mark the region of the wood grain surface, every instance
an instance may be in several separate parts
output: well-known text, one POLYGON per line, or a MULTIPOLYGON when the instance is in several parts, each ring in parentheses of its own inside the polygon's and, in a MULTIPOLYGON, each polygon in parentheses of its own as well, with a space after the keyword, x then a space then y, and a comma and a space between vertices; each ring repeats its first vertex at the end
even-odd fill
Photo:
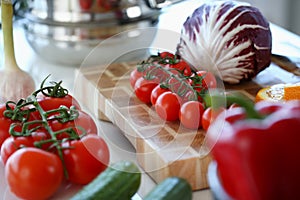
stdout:
MULTIPOLYGON (((205 134, 203 130, 196 131, 187 129, 181 126, 179 122, 165 122, 159 118, 152 106, 147 105, 139 101, 136 97, 129 83, 129 74, 138 62, 132 62, 130 63, 124 62, 122 63, 115 63, 105 66, 99 66, 83 68, 78 70, 76 82, 76 97, 101 120, 106 120, 110 121, 120 128, 125 136, 131 143, 135 147, 137 159, 140 165, 156 182, 160 182, 167 177, 172 176, 179 176, 188 180, 192 186, 193 190, 196 190, 208 188, 208 183, 206 178, 208 165, 212 159, 208 151, 203 144, 205 140, 205 134)), ((263 87, 278 83, 300 81, 299 77, 296 77, 273 64, 262 72, 252 81, 246 81, 237 85, 225 85, 226 91, 238 92, 253 100, 259 89, 263 87)))

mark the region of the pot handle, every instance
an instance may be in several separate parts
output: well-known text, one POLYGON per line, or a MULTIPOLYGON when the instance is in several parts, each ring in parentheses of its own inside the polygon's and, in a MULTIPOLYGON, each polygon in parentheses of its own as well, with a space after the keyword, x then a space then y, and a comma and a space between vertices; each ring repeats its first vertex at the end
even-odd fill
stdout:
POLYGON ((145 0, 148 6, 153 9, 160 9, 175 3, 177 3, 181 1, 184 1, 182 0, 145 0))
POLYGON ((28 9, 28 3, 24 0, 12 0, 13 4, 13 9, 15 18, 18 19, 24 18, 24 14, 28 9))

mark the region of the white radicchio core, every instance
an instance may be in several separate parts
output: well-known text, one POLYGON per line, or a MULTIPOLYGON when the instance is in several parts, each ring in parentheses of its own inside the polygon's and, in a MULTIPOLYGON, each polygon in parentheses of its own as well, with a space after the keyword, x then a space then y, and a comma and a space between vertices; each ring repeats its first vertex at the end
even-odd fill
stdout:
POLYGON ((270 64, 271 60, 272 39, 268 21, 264 17, 257 8, 253 7, 246 3, 231 1, 215 1, 213 2, 204 4, 195 10, 192 15, 188 17, 183 26, 181 33, 180 41, 177 48, 177 53, 196 68, 198 69, 211 71, 225 82, 233 84, 239 83, 243 79, 250 79, 270 64))

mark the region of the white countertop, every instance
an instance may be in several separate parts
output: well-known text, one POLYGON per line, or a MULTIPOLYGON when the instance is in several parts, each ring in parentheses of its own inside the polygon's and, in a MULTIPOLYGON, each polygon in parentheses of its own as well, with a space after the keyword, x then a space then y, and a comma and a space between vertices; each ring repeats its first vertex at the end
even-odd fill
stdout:
MULTIPOLYGON (((23 31, 20 27, 16 26, 14 31, 16 58, 19 65, 22 69, 31 73, 37 84, 38 84, 49 74, 51 74, 50 80, 58 81, 63 80, 63 84, 70 92, 72 94, 73 86, 75 78, 75 72, 78 67, 61 65, 50 63, 42 59, 36 54, 33 51, 25 39, 23 31)), ((111 152, 111 161, 113 162, 121 159, 136 160, 134 152, 136 152, 128 140, 124 137, 119 128, 108 122, 97 120, 99 126, 100 132, 105 132, 110 136, 106 138, 108 142, 111 152)), ((198 5, 200 5, 200 1, 189 0, 191 1, 185 2, 186 6, 183 8, 179 3, 170 9, 166 9, 167 12, 160 17, 158 28, 166 29, 180 33, 181 26, 187 17, 194 9, 198 5)), ((155 184, 151 178, 147 174, 143 174, 142 179, 142 184, 138 193, 138 194, 142 196, 149 192, 155 184)), ((213 199, 209 190, 194 191, 193 198, 195 200, 201 199, 204 200, 208 200, 213 199)), ((0 194, 4 194, 7 189, 1 177, 0 190, 0 194)), ((166 45, 171 49, 177 44, 166 40, 166 45)), ((274 48, 280 51, 280 45, 275 45, 274 48)), ((299 43, 299 38, 293 42, 299 43)), ((0 176, 3 176, 3 171, 2 169, 0 176)), ((3 62, 2 57, 0 57, 0 62, 3 62)), ((2 199, 14 199, 10 197, 2 199)), ((137 195, 135 199, 140 199, 137 195)), ((274 36, 277 37, 277 31, 274 36)), ((54 199, 60 199, 59 197, 54 199)))

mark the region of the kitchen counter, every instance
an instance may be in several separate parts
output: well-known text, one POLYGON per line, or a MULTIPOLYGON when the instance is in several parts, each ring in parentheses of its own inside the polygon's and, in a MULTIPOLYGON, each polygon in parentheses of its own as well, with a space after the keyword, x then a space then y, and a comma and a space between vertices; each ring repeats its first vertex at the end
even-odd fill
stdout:
MULTIPOLYGON (((21 68, 31 73, 37 84, 38 84, 49 74, 51 74, 50 80, 58 81, 63 80, 63 85, 69 90, 71 94, 74 93, 73 88, 76 72, 79 66, 65 66, 63 65, 50 63, 40 58, 31 48, 25 39, 23 30, 16 24, 14 33, 16 57, 18 63, 21 68)), ((121 134, 121 130, 117 127, 114 124, 96 119, 101 134, 105 132, 111 152, 111 161, 114 162, 123 159, 136 161, 135 150, 128 140, 121 134)), ((184 10, 181 3, 165 10, 166 12, 161 16, 157 27, 161 28, 180 33, 181 25, 189 14, 191 13, 200 1, 189 1, 184 3, 184 10)), ((279 54, 288 54, 292 56, 298 56, 300 51, 300 37, 272 24, 271 26, 274 40, 273 41, 273 51, 279 54)), ((142 179, 142 183, 137 196, 136 194, 135 199, 139 199, 151 190, 155 185, 154 181, 146 174, 143 174, 142 179)), ((193 199, 196 200, 200 199, 205 200, 213 199, 212 195, 209 189, 205 189, 203 190, 195 191, 193 195, 193 199)), ((165 40, 166 36, 158 34, 153 43, 153 44, 165 42, 169 49, 174 49, 176 45, 176 37, 173 41, 165 40)), ((1 178, 0 189, 0 193, 5 195, 7 188, 1 178)), ((284 74, 291 77, 292 80, 299 81, 299 79, 289 74, 284 74)), ((4 199, 15 199, 11 197, 3 198, 4 199)), ((2 169, 0 176, 3 177, 3 171, 2 169)), ((1 47, 2 45, 2 33, 1 35, 1 47)), ((62 198, 53 198, 57 200, 62 198)), ((3 56, 0 61, 2 63, 3 56)))

